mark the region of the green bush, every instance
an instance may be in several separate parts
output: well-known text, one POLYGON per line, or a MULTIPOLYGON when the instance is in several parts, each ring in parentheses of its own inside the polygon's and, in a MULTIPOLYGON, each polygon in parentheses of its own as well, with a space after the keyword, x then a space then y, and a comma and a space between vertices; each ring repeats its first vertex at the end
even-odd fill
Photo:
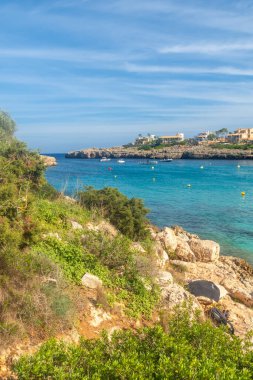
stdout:
POLYGON ((118 191, 117 189, 108 187, 101 190, 96 190, 92 187, 86 187, 86 191, 78 192, 77 197, 81 205, 82 205, 89 209, 95 209, 112 223, 121 233, 134 240, 143 239, 148 235, 147 227, 148 221, 146 217, 148 210, 144 207, 143 200, 135 198, 130 199, 118 191))
POLYGON ((192 321, 184 311, 178 311, 168 324, 168 333, 164 332, 160 326, 143 329, 137 332, 125 331, 115 333, 110 340, 105 334, 100 340, 83 340, 77 345, 69 345, 53 340, 43 345, 34 356, 21 358, 14 368, 20 380, 32 379, 109 379, 128 380, 133 379, 204 380, 248 380, 253 379, 253 357, 252 344, 248 339, 244 342, 235 336, 231 337, 222 329, 213 327, 207 322, 201 324, 196 320, 192 321))

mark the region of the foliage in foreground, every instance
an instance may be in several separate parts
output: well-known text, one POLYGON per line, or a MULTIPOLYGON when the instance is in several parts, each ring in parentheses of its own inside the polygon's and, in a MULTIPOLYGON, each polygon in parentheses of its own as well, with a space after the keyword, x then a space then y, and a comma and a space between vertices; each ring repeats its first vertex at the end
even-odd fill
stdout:
POLYGON ((83 340, 77 345, 69 345, 53 340, 43 345, 34 356, 21 358, 14 368, 20 380, 47 379, 119 379, 146 379, 191 380, 195 379, 202 380, 248 380, 253 379, 253 358, 252 345, 248 341, 243 343, 239 338, 228 336, 221 328, 214 328, 208 323, 200 323, 196 320, 191 322, 188 315, 185 311, 179 311, 169 322, 167 334, 160 326, 143 329, 137 332, 126 331, 116 332, 110 340, 106 335, 96 341, 83 340))
POLYGON ((146 218, 148 211, 144 206, 143 201, 137 198, 132 198, 130 199, 121 193, 115 188, 106 187, 106 188, 100 190, 96 190, 92 187, 87 187, 85 191, 80 192, 77 194, 80 204, 89 209, 96 209, 116 227, 121 233, 134 240, 143 239, 148 235, 147 226, 148 222, 146 218))
POLYGON ((55 192, 47 183, 44 177, 44 165, 39 157, 38 153, 29 151, 26 146, 14 138, 15 123, 8 114, 0 112, 0 335, 1 347, 8 345, 16 339, 28 336, 36 338, 45 338, 65 327, 68 327, 74 308, 71 301, 72 295, 62 275, 61 269, 56 265, 45 254, 34 254, 30 247, 41 238, 43 227, 41 220, 35 212, 41 194, 47 192, 48 197, 55 197, 55 192), (48 282, 47 278, 53 278, 55 283, 48 282))

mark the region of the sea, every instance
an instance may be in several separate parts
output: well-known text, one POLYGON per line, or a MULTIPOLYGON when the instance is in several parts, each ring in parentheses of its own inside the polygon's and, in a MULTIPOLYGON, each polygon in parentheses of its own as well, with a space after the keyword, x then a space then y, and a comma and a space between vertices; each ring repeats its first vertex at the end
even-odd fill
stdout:
POLYGON ((242 257, 253 265, 253 161, 239 160, 174 160, 170 162, 162 162, 154 163, 136 159, 126 159, 124 163, 119 163, 116 159, 106 162, 101 162, 97 159, 66 159, 63 154, 48 154, 57 158, 58 166, 47 168, 46 175, 49 182, 58 190, 71 196, 86 186, 92 186, 97 189, 109 186, 117 188, 128 197, 137 197, 143 199, 146 207, 150 210, 148 216, 152 223, 160 227, 175 225, 179 225, 188 231, 197 234, 202 238, 217 241, 221 247, 221 254, 242 257))

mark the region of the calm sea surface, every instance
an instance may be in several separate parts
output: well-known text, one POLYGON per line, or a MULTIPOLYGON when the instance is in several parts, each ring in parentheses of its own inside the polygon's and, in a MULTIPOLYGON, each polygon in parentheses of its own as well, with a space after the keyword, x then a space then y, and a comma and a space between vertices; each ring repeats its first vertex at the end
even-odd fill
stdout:
POLYGON ((115 160, 102 163, 98 160, 72 159, 66 159, 63 155, 55 154, 59 166, 49 168, 46 175, 49 182, 58 190, 63 191, 67 194, 72 195, 79 189, 86 185, 91 185, 98 189, 107 186, 116 187, 127 196, 143 198, 146 206, 150 209, 149 217, 153 223, 161 227, 167 225, 181 225, 188 231, 199 234, 201 238, 212 239, 220 243, 222 254, 228 254, 242 257, 253 263, 253 161, 199 160, 180 160, 154 165, 143 165, 140 160, 126 159, 125 164, 120 164, 115 160), (247 193, 243 198, 241 192, 247 193), (191 187, 186 186, 191 183, 191 187))

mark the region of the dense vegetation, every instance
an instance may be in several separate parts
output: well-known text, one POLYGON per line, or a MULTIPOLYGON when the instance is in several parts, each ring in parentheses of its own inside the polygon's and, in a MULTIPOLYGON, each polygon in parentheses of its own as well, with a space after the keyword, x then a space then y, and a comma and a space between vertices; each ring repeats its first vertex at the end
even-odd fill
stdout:
MULTIPOLYGON (((0 113, 0 273, 0 338, 2 347, 21 337, 26 337, 38 339, 48 337, 74 323, 75 301, 82 276, 87 272, 98 276, 104 281, 104 304, 110 308, 116 301, 125 303, 126 313, 134 316, 150 314, 159 297, 150 277, 137 271, 135 258, 136 252, 132 247, 128 236, 146 237, 146 210, 141 201, 134 199, 129 200, 114 189, 107 189, 100 198, 105 208, 111 214, 107 216, 125 236, 120 234, 113 240, 106 233, 73 229, 71 222, 74 221, 83 226, 90 221, 98 221, 101 216, 76 202, 71 202, 52 188, 44 178, 44 165, 36 152, 29 151, 26 146, 14 138, 15 123, 6 113, 0 113), (146 289, 148 283, 153 290, 151 292, 146 289)), ((79 195, 83 205, 92 192, 88 191, 79 195)))
POLYGON ((80 204, 91 210, 97 210, 103 217, 108 218, 111 223, 123 234, 134 240, 144 239, 148 235, 147 226, 148 222, 146 218, 148 211, 144 206, 143 201, 140 199, 134 198, 130 199, 125 196, 116 189, 107 187, 101 190, 96 190, 92 187, 87 187, 85 191, 77 193, 80 204))
POLYGON ((229 338, 222 329, 215 329, 208 323, 200 323, 196 320, 190 320, 188 314, 183 311, 178 311, 178 314, 169 320, 167 325, 168 333, 165 333, 161 327, 146 328, 137 332, 125 331, 117 332, 110 339, 106 336, 96 341, 82 340, 79 345, 65 345, 54 340, 47 343, 32 357, 25 357, 14 367, 20 379, 73 379, 77 380, 88 379, 136 379, 145 380, 149 379, 194 380, 248 380, 253 379, 253 358, 252 345, 248 341, 243 344, 237 337, 229 338))

